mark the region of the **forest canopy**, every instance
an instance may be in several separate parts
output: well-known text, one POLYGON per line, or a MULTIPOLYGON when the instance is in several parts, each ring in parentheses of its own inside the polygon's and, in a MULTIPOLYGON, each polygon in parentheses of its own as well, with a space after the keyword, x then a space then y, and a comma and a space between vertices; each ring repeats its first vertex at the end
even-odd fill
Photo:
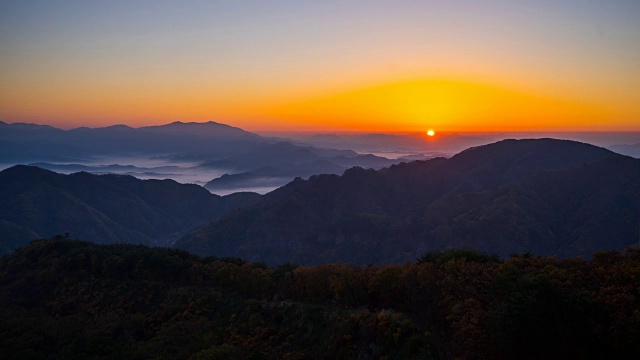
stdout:
POLYGON ((640 251, 635 248, 594 254, 591 260, 516 255, 503 261, 486 254, 465 250, 426 255, 414 264, 356 267, 345 264, 330 264, 310 267, 285 264, 274 268, 236 258, 197 257, 181 250, 131 245, 101 245, 59 237, 32 243, 0 259, 0 344, 7 359, 83 358, 278 359, 424 358, 433 359, 476 358, 510 359, 575 358, 610 358, 633 359, 640 357, 640 251))

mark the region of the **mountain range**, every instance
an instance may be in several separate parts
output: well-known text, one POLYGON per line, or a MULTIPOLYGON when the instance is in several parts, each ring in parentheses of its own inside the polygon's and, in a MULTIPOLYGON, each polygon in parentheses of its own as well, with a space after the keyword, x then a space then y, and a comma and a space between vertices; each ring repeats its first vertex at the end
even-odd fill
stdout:
POLYGON ((349 167, 356 166, 380 168, 402 161, 371 155, 362 155, 350 150, 338 150, 291 143, 285 139, 264 137, 238 128, 216 122, 198 123, 176 122, 164 125, 133 128, 123 125, 118 125, 101 128, 80 128, 64 130, 44 125, 0 122, 0 164, 31 164, 59 172, 85 171, 95 173, 114 173, 161 179, 169 178, 186 183, 198 182, 214 192, 225 193, 260 187, 272 190, 287 183, 296 177, 305 177, 321 173, 340 174, 349 167))
POLYGON ((372 155, 362 155, 350 150, 321 149, 308 146, 296 145, 286 142, 279 142, 259 147, 253 151, 216 161, 204 162, 200 167, 217 169, 221 168, 234 170, 234 174, 226 174, 205 184, 205 188, 213 191, 237 187, 239 184, 249 188, 258 186, 271 185, 275 187, 283 186, 296 177, 306 178, 316 174, 342 174, 346 169, 355 166, 378 169, 401 161, 392 160, 372 155))
POLYGON ((0 172, 0 233, 2 237, 0 253, 6 253, 35 239, 69 232, 70 237, 87 239, 100 243, 135 243, 160 246, 167 246, 187 231, 228 211, 249 204, 261 196, 254 193, 237 193, 223 197, 212 194, 198 185, 180 184, 172 180, 140 180, 130 176, 110 174, 98 175, 82 172, 66 175, 30 166, 18 165, 0 172))
MULTIPOLYGON (((19 165, 0 172, 0 231, 2 253, 6 253, 34 239, 69 232, 71 237, 102 243, 120 242, 179 247, 200 255, 232 256, 275 264, 290 262, 305 264, 342 262, 360 265, 405 263, 429 252, 457 248, 470 248, 506 257, 513 253, 531 252, 536 255, 589 256, 598 251, 617 249, 636 244, 639 238, 640 160, 618 154, 589 144, 556 139, 530 139, 526 140, 507 140, 468 149, 452 157, 396 164, 378 170, 351 167, 341 175, 314 175, 306 180, 299 178, 263 196, 253 193, 238 193, 222 197, 210 193, 198 185, 184 185, 171 180, 140 180, 130 176, 110 174, 98 175, 82 172, 66 175, 35 167, 19 165)), ((292 158, 311 160, 315 149, 276 143, 273 151, 294 152, 292 158)), ((270 160, 267 156, 252 163, 246 158, 248 168, 270 160)), ((331 154, 335 159, 347 154, 339 151, 331 154)))
POLYGON ((81 162, 107 156, 108 157, 147 155, 200 159, 215 155, 228 155, 243 151, 264 141, 262 137, 235 127, 215 122, 199 123, 190 123, 176 122, 165 125, 134 128, 124 125, 117 125, 100 128, 81 127, 68 130, 59 129, 51 126, 21 123, 9 124, 0 121, 0 147, 2 155, 0 162, 81 162))
POLYGON ((549 139, 507 140, 466 150, 449 159, 441 158, 394 165, 377 171, 354 167, 341 175, 317 175, 306 180, 298 179, 266 195, 255 204, 229 213, 186 235, 176 242, 176 246, 201 255, 211 254, 240 257, 275 264, 287 262, 318 264, 329 262, 346 262, 362 265, 406 262, 426 252, 454 248, 472 248, 504 256, 530 251, 537 255, 588 256, 598 251, 620 248, 638 243, 640 176, 640 160, 620 155, 605 149, 578 142, 549 139))

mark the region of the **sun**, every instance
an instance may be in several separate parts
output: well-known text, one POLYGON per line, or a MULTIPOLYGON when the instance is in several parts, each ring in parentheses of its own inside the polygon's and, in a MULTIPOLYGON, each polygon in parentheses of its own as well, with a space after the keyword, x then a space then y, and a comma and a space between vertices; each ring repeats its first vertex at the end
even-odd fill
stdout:
POLYGON ((431 137, 435 135, 435 131, 431 129, 429 129, 426 133, 427 135, 431 137))

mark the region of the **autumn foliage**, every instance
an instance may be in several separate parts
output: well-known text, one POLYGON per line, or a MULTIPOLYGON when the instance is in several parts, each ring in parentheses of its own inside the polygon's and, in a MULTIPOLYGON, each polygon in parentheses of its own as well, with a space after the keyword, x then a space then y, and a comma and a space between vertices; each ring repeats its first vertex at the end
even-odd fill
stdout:
POLYGON ((179 250, 127 245, 100 245, 56 238, 35 242, 0 260, 0 347, 7 359, 87 358, 266 359, 405 359, 416 358, 439 359, 598 359, 605 358, 634 359, 640 356, 640 251, 636 249, 595 254, 591 260, 545 258, 524 254, 504 260, 464 250, 428 254, 415 264, 355 267, 340 263, 309 267, 286 264, 274 268, 233 258, 200 258, 179 250))

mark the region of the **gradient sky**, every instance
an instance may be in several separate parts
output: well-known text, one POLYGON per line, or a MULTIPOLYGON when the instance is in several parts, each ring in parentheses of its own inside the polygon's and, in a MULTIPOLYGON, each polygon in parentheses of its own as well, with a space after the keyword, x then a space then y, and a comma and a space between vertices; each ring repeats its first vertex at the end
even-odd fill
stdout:
POLYGON ((430 128, 447 131, 587 130, 640 130, 640 0, 434 1, 329 1, 256 1, 148 1, 0 0, 0 120, 7 122, 32 122, 63 127, 88 126, 95 127, 121 123, 138 126, 176 121, 218 121, 256 131, 301 130, 342 131, 420 131, 430 128))

